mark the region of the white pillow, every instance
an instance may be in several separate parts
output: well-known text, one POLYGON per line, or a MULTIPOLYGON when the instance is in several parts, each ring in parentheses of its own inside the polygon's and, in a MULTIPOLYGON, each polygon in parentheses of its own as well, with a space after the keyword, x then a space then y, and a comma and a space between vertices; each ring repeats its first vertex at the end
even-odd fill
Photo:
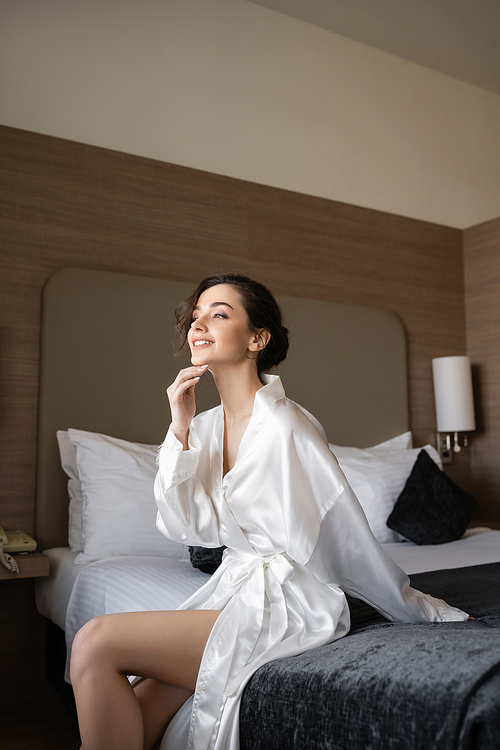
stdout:
POLYGON ((374 446, 364 449, 348 446, 341 446, 331 443, 328 445, 337 458, 349 456, 361 456, 367 453, 378 453, 381 451, 405 450, 413 448, 412 432, 408 431, 374 446))
POLYGON ((59 430, 56 434, 58 442, 62 467, 69 478, 68 483, 69 507, 68 542, 71 549, 75 552, 83 552, 82 529, 82 509, 83 501, 81 491, 81 485, 78 473, 76 454, 76 449, 69 437, 68 432, 59 430))
POLYGON ((168 540, 156 528, 156 505, 153 492, 153 484, 157 469, 156 462, 157 447, 129 442, 97 433, 68 429, 68 435, 76 450, 77 466, 83 501, 82 524, 83 550, 75 559, 76 564, 122 555, 164 556, 179 559, 188 559, 188 549, 182 544, 168 540))
MULTIPOLYGON (((361 504, 373 533, 380 543, 404 541, 403 537, 387 527, 386 522, 410 474, 421 448, 400 450, 365 450, 355 454, 341 456, 334 451, 341 468, 361 504)), ((423 447, 440 468, 442 468, 439 454, 430 444, 423 447)))

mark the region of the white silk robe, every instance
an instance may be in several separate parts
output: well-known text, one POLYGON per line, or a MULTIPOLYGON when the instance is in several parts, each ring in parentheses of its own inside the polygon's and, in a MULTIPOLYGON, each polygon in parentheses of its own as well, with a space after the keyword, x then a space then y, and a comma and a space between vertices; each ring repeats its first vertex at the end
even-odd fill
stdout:
POLYGON ((266 385, 257 392, 251 419, 241 442, 233 469, 223 476, 223 411, 221 405, 194 418, 189 432, 189 449, 185 452, 170 428, 159 453, 155 492, 158 509, 157 527, 169 538, 189 545, 228 546, 218 571, 179 609, 222 609, 206 645, 194 695, 173 719, 163 741, 161 750, 239 750, 239 704, 244 685, 259 666, 274 659, 298 654, 344 636, 350 628, 350 619, 344 591, 366 601, 391 620, 408 621, 466 620, 468 615, 410 587, 408 578, 386 554, 371 533, 362 510, 327 443, 323 429, 314 417, 286 397, 279 376, 265 376, 266 385))

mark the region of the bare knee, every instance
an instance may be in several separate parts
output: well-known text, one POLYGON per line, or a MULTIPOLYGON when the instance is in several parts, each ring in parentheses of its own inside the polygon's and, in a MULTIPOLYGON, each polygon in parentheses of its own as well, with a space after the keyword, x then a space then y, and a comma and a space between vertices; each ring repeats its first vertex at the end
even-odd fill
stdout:
POLYGON ((112 642, 109 636, 109 629, 105 615, 88 621, 77 633, 73 641, 71 653, 70 675, 73 684, 77 683, 87 672, 93 672, 97 669, 103 669, 110 659, 112 651, 112 642))

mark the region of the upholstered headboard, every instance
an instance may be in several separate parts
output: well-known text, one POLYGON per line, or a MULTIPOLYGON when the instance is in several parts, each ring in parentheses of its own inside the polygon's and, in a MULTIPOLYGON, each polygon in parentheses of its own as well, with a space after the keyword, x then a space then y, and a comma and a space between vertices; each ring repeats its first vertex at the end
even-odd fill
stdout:
MULTIPOLYGON (((72 427, 102 433, 136 442, 160 444, 168 427, 169 413, 165 390, 181 367, 189 365, 188 354, 174 359, 172 343, 173 310, 197 284, 79 269, 65 269, 54 274, 47 283, 43 295, 37 472, 36 533, 41 549, 67 545, 67 479, 60 466, 55 430, 72 427)), ((281 376, 288 396, 312 412, 322 423, 331 442, 362 447, 380 442, 408 429, 405 332, 401 320, 392 311, 290 297, 278 297, 292 336, 289 357, 277 371, 281 376)), ((218 394, 208 375, 199 386, 197 398, 198 411, 219 404, 218 394)))

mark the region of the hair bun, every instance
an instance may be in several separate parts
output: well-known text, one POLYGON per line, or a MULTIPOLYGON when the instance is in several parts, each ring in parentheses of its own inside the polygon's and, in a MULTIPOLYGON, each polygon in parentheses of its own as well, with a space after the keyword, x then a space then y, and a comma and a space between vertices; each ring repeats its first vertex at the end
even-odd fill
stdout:
POLYGON ((276 367, 286 358, 289 347, 289 331, 285 326, 281 325, 275 328, 274 332, 271 330, 271 337, 268 344, 259 356, 260 371, 264 372, 272 369, 276 367))

